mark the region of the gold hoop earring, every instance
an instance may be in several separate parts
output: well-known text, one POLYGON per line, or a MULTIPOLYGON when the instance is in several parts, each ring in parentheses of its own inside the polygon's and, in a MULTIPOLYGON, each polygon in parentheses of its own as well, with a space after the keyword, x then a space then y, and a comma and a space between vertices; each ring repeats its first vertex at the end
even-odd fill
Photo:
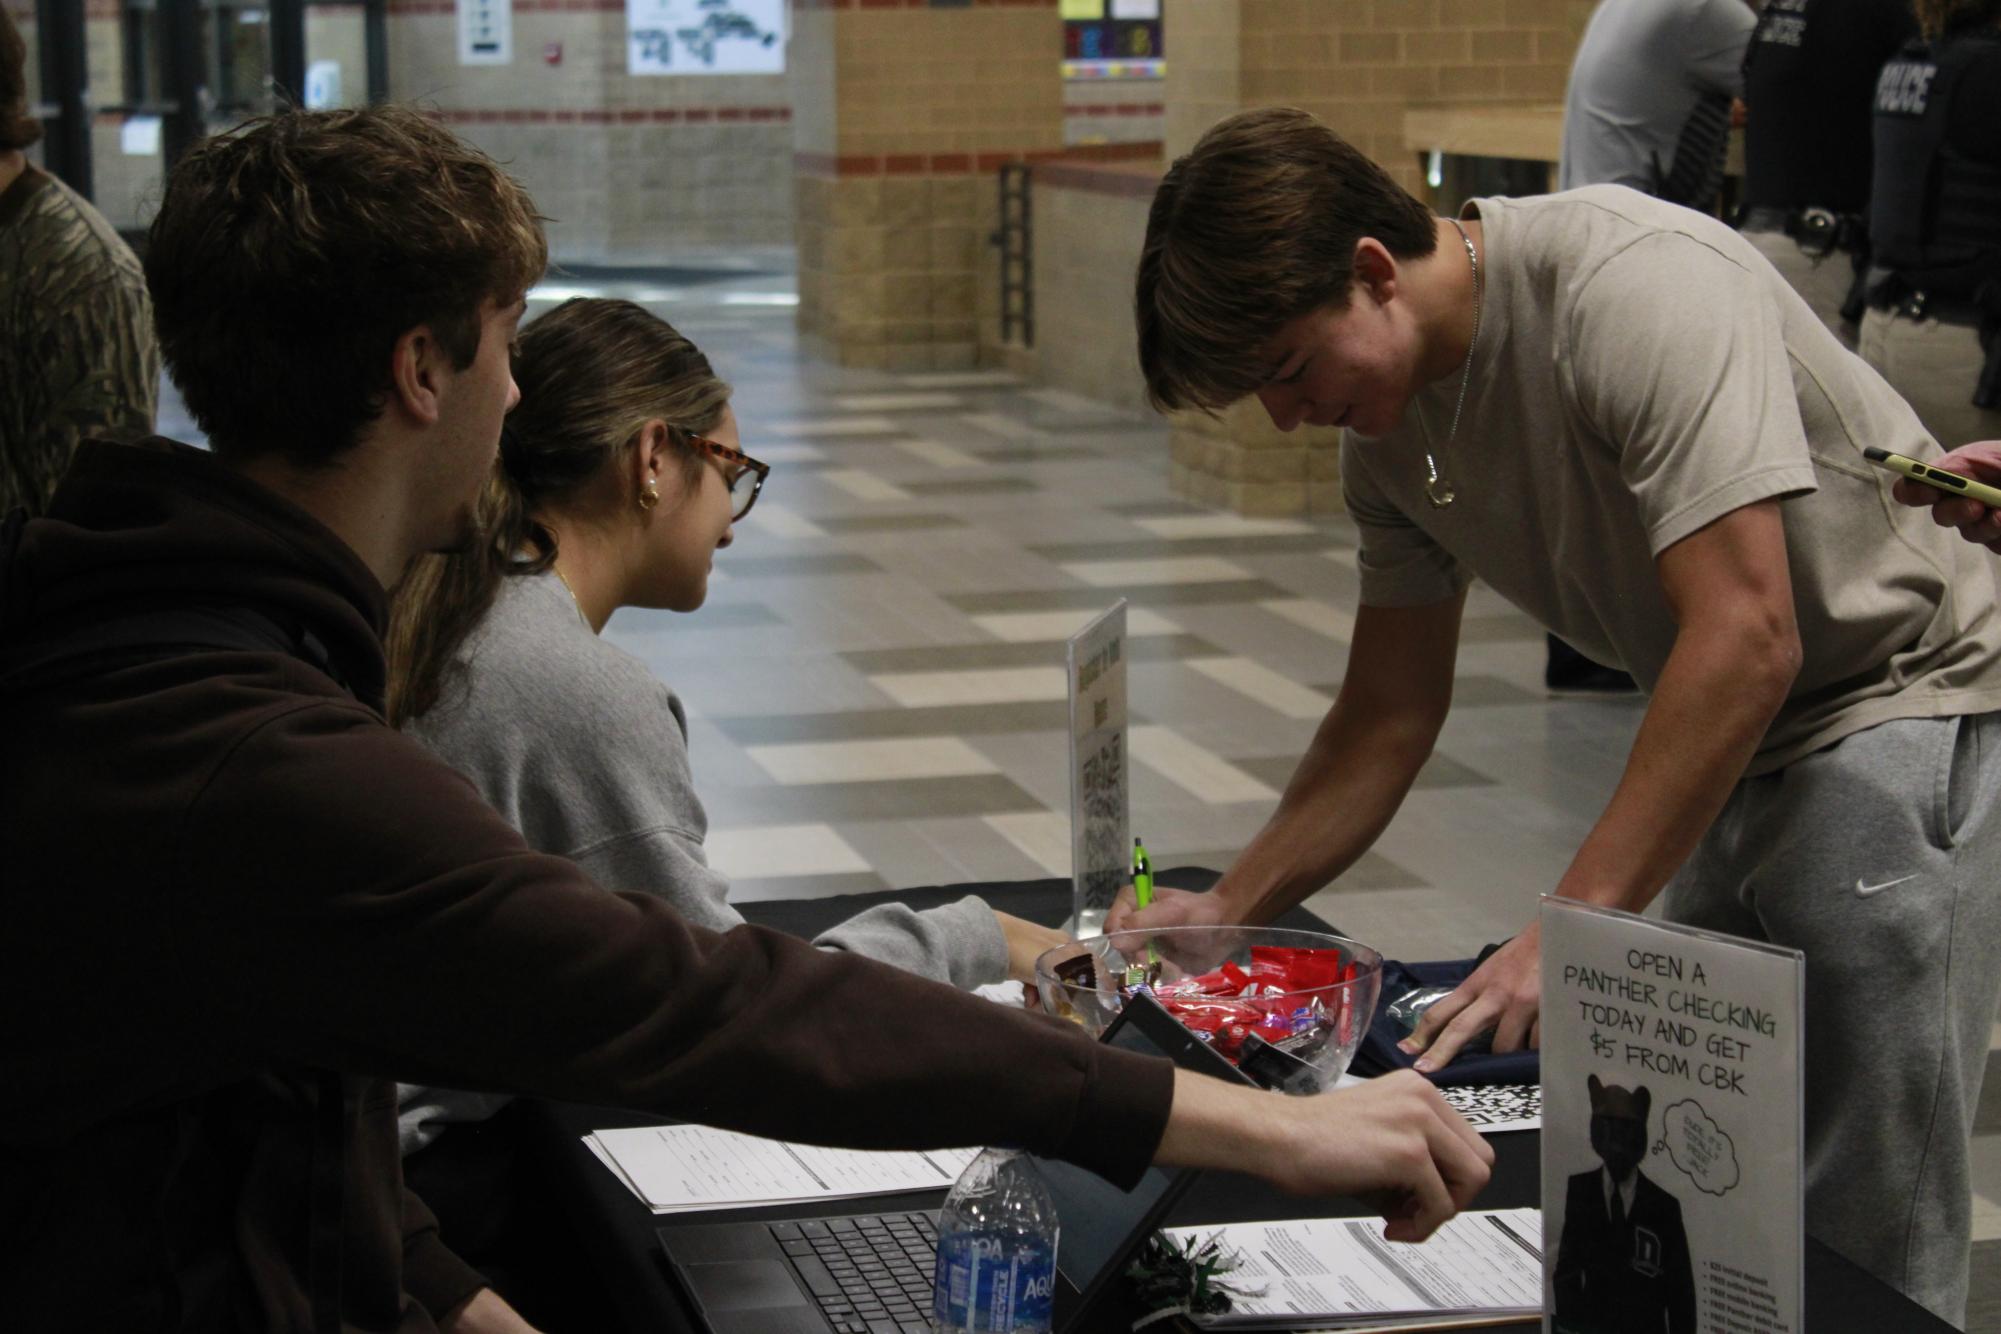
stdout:
POLYGON ((644 511, 651 511, 659 503, 659 496, 656 482, 649 478, 638 498, 639 507, 644 511))

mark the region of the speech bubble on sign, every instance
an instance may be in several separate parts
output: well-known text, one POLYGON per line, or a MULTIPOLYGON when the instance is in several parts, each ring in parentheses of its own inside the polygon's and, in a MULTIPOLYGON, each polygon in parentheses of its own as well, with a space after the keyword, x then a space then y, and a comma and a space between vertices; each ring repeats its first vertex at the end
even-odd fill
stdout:
POLYGON ((1668 1106, 1663 1115, 1663 1138, 1653 1148, 1658 1153, 1664 1146, 1676 1168, 1687 1174, 1704 1193, 1722 1196, 1739 1183, 1740 1171, 1731 1138, 1694 1099, 1684 1099, 1668 1106))

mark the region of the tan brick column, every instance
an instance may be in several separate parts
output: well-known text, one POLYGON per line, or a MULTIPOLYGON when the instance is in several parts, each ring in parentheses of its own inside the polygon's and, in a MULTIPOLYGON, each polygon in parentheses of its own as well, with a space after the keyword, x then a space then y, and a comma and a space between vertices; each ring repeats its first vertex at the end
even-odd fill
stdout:
POLYGON ((794 100, 794 198, 800 286, 799 327, 811 347, 841 364, 910 370, 962 368, 977 361, 981 287, 993 285, 998 259, 986 241, 996 216, 996 171, 1005 162, 1046 160, 1060 154, 1063 139, 1062 30, 1055 0, 987 0, 937 7, 924 0, 795 0, 790 58, 794 100))
MULTIPOLYGON (((1403 185, 1429 201, 1421 162, 1403 143, 1403 114, 1413 107, 1559 103, 1592 0, 1166 0, 1165 152, 1170 160, 1188 151, 1210 125, 1239 109, 1294 105, 1312 112, 1384 166, 1403 185)), ((1339 431, 1303 429, 1281 435, 1252 400, 1217 418, 1179 413, 1173 421, 1173 486, 1191 499, 1259 514, 1338 512, 1341 507, 1336 449, 1339 431)))

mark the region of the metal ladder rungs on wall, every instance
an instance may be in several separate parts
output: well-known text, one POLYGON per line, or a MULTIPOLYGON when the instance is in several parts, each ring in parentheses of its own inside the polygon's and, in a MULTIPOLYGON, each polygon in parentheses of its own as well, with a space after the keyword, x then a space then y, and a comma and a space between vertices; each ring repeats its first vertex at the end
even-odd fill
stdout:
POLYGON ((999 227, 988 238, 999 251, 1001 336, 1003 343, 1019 340, 1021 347, 1033 347, 1034 329, 1032 278, 1032 245, 1031 168, 1027 163, 1002 164, 998 174, 999 227))

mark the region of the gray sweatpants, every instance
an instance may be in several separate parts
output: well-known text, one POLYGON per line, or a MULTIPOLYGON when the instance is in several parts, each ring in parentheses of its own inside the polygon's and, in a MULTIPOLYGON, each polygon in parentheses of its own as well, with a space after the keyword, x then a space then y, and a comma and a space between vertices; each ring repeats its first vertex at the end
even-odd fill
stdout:
POLYGON ((1811 1234, 1957 1326, 1965 1316, 1970 1236, 1970 1136, 2001 986, 2001 712, 1973 717, 1895 721, 1861 732, 1772 774, 1743 780, 1693 856, 1668 888, 1665 911, 1670 920, 1801 949, 1806 959, 1806 1228, 1811 1234))

